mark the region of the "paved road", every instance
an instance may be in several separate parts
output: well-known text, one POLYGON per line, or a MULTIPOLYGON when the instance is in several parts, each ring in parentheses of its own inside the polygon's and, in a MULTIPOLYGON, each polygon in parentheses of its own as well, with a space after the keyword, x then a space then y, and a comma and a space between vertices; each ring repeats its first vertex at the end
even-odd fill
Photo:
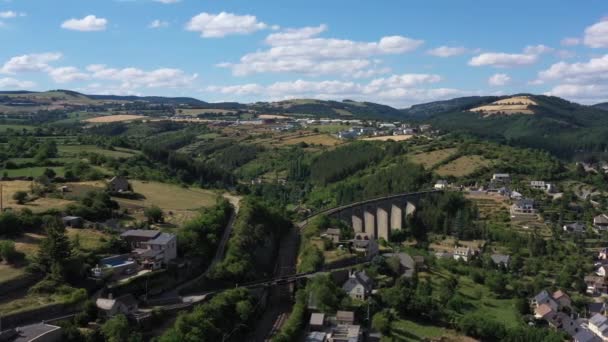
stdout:
MULTIPOLYGON (((225 250, 233 228, 236 217, 240 208, 240 197, 235 196, 228 194, 224 194, 223 197, 227 199, 232 205, 234 209, 227 225, 224 231, 216 252, 212 261, 205 271, 201 275, 178 286, 170 291, 164 293, 160 298, 174 298, 178 297, 181 290, 188 287, 193 284, 195 284, 205 277, 214 266, 222 260, 225 254, 225 250)), ((186 300, 191 301, 200 301, 206 297, 195 296, 191 296, 186 300)))

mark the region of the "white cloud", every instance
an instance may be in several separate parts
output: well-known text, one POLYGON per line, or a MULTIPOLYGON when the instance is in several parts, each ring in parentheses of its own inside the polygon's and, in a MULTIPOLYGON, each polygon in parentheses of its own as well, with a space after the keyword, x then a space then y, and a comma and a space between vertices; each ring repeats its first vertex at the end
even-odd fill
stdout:
POLYGON ((51 53, 29 54, 13 57, 6 61, 0 69, 0 73, 9 74, 14 74, 22 72, 48 72, 51 68, 50 63, 61 59, 62 54, 57 52, 49 52, 51 53))
POLYGON ((202 38, 217 38, 235 34, 250 34, 260 30, 266 29, 268 25, 262 22, 259 22, 255 16, 249 15, 237 15, 232 13, 222 12, 218 14, 212 14, 203 12, 194 17, 187 23, 186 28, 189 31, 200 32, 202 38))
POLYGON ((468 52, 468 49, 464 47, 457 47, 441 46, 427 51, 428 54, 433 56, 445 58, 464 54, 468 52))
POLYGON ((48 73, 53 80, 58 83, 67 83, 77 81, 86 80, 90 78, 90 75, 80 71, 78 68, 70 66, 66 67, 52 68, 48 73))
POLYGON ((558 85, 551 89, 546 95, 563 97, 583 103, 591 104, 608 101, 608 85, 599 85, 593 84, 589 85, 571 84, 564 84, 562 85, 558 85))
POLYGON ((132 67, 120 69, 114 68, 110 68, 104 65, 88 65, 87 70, 90 74, 90 79, 109 81, 115 81, 119 82, 122 89, 153 88, 179 88, 192 86, 194 81, 198 78, 197 74, 190 75, 179 69, 167 68, 163 68, 147 71, 137 68, 132 67))
POLYGON ((498 52, 483 53, 474 57, 469 61, 469 65, 474 66, 490 66, 499 68, 503 68, 521 66, 530 65, 537 62, 541 54, 553 51, 552 48, 542 45, 537 45, 535 46, 527 46, 522 53, 517 53, 513 54, 507 53, 496 53, 498 52))
POLYGON ((165 28, 169 26, 169 22, 157 19, 151 22, 148 27, 151 28, 156 29, 161 28, 165 28))
POLYGON ((400 106, 405 106, 424 101, 451 98, 455 96, 461 96, 474 94, 474 92, 448 88, 421 88, 421 86, 441 81, 441 76, 429 74, 403 74, 372 80, 366 83, 334 80, 316 81, 299 80, 273 83, 269 85, 262 85, 254 83, 226 86, 211 86, 206 88, 207 92, 220 94, 226 97, 237 99, 244 96, 251 96, 255 97, 262 96, 269 100, 278 100, 294 98, 303 98, 330 99, 347 98, 355 100, 375 101, 400 106))
POLYGON ((72 18, 62 23, 61 27, 65 29, 85 32, 100 31, 105 31, 108 21, 108 20, 104 18, 99 18, 94 15, 88 15, 81 19, 72 18))
POLYGON ((572 37, 569 37, 562 39, 560 43, 563 46, 575 46, 580 44, 581 43, 581 39, 580 38, 572 37))
POLYGON ((334 74, 363 76, 367 74, 372 75, 377 73, 368 70, 374 69, 378 62, 368 59, 373 56, 405 53, 414 50, 424 43, 422 41, 400 36, 386 36, 375 42, 360 42, 348 40, 318 37, 318 35, 327 30, 327 26, 321 25, 317 27, 307 27, 296 29, 288 29, 268 35, 265 41, 271 48, 247 54, 242 57, 238 63, 221 63, 216 66, 232 69, 233 75, 244 76, 257 73, 295 73, 311 75, 334 74))
POLYGON ((608 20, 604 20, 597 23, 585 29, 584 44, 592 48, 608 48, 608 20))
POLYGON ((594 58, 587 62, 571 63, 561 62, 554 64, 546 70, 539 72, 539 79, 547 81, 563 81, 569 83, 575 83, 579 84, 586 83, 592 83, 608 81, 608 54, 598 58, 594 58))
POLYGON ((0 89, 6 89, 21 90, 30 89, 36 86, 37 85, 33 82, 29 81, 22 81, 12 78, 0 78, 0 89))
POLYGON ((158 2, 164 4, 173 4, 178 3, 182 0, 154 0, 152 1, 158 2))
POLYGON ((503 86, 507 84, 511 81, 511 77, 509 75, 502 73, 498 73, 500 74, 495 74, 491 76, 488 80, 488 84, 492 86, 503 86))
POLYGON ((0 12, 0 18, 4 19, 8 19, 17 17, 18 16, 17 12, 11 11, 2 11, 4 12, 0 12))
POLYGON ((547 69, 539 72, 537 81, 545 83, 550 82, 558 82, 547 94, 565 97, 574 100, 587 103, 608 99, 608 54, 601 57, 591 59, 587 62, 570 63, 562 62, 556 63, 552 65, 547 69))

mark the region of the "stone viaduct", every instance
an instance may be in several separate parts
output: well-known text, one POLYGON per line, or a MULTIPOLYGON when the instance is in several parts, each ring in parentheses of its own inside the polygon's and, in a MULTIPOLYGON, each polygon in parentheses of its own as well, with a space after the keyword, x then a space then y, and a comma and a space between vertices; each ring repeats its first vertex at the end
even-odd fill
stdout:
POLYGON ((322 214, 342 220, 350 224, 357 238, 362 239, 376 239, 381 238, 388 239, 392 231, 403 229, 403 221, 405 217, 414 213, 418 204, 422 198, 433 193, 440 193, 440 190, 432 190, 419 192, 398 194, 362 201, 346 205, 325 210, 317 213, 313 217, 322 214))

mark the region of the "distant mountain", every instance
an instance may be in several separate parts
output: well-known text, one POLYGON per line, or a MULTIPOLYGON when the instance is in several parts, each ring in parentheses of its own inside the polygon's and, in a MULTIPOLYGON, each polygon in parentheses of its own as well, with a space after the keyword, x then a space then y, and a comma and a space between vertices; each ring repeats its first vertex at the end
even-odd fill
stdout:
POLYGON ((353 119, 399 119, 403 117, 403 113, 397 109, 386 105, 368 102, 359 102, 350 100, 336 101, 314 100, 316 99, 296 99, 287 101, 273 102, 260 102, 249 105, 250 108, 260 113, 306 115, 318 117, 353 119))
POLYGON ((499 99, 499 97, 491 96, 473 96, 469 97, 461 97, 448 100, 431 102, 427 103, 414 105, 409 108, 400 110, 401 112, 410 118, 417 119, 426 119, 437 114, 455 111, 467 110, 473 107, 493 102, 499 99))
POLYGON ((557 97, 524 94, 511 97, 504 97, 492 104, 438 114, 432 116, 428 119, 435 127, 446 131, 470 134, 480 137, 524 146, 544 149, 561 156, 571 156, 576 153, 583 152, 604 152, 608 147, 608 112, 596 108, 573 103, 557 97), (522 104, 522 98, 527 98, 530 103, 522 104))
POLYGON ((106 95, 85 95, 88 97, 95 100, 114 101, 139 102, 146 102, 160 104, 178 105, 201 106, 207 106, 208 103, 200 100, 188 97, 170 97, 148 96, 128 96, 106 95))
POLYGON ((608 112, 608 102, 604 102, 606 103, 599 103, 592 106, 592 107, 604 110, 607 110, 608 112))

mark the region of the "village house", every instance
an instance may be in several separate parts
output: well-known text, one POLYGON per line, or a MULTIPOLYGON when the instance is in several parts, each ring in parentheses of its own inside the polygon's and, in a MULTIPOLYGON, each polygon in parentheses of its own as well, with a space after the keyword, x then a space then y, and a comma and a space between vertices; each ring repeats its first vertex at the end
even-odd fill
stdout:
POLYGON ((111 295, 107 298, 98 298, 96 301, 96 305, 99 310, 107 317, 112 317, 118 314, 129 315, 136 312, 138 309, 138 302, 132 294, 127 294, 113 299, 111 295))
POLYGON ((353 247, 356 253, 364 254, 363 255, 368 258, 371 258, 379 254, 379 248, 378 244, 376 240, 368 240, 364 239, 360 240, 356 238, 353 242, 353 247))
POLYGON ((108 191, 117 193, 130 191, 131 187, 128 181, 125 177, 119 176, 115 176, 108 182, 107 187, 108 191))
POLYGON ((312 313, 310 319, 309 324, 310 330, 315 331, 322 331, 325 327, 325 314, 323 313, 312 313))
POLYGON ((593 224, 594 230, 599 231, 607 231, 608 229, 608 215, 604 214, 603 214, 596 216, 593 220, 593 224))
POLYGON ((342 289, 353 299, 364 301, 368 298, 371 293, 373 289, 373 281, 364 271, 359 272, 353 272, 349 275, 349 279, 343 284, 342 289))
POLYGON ((608 248, 603 248, 599 251, 598 256, 598 260, 608 260, 608 248))
POLYGON ((333 327, 327 337, 328 342, 356 342, 361 341, 362 337, 362 333, 360 325, 338 325, 333 327))
POLYGON ((340 240, 340 236, 341 232, 339 228, 328 228, 322 236, 325 237, 330 240, 334 243, 338 243, 340 240))
POLYGON ((534 314, 536 318, 540 319, 544 319, 552 314, 562 310, 565 308, 571 308, 571 300, 569 296, 563 291, 559 290, 551 294, 548 291, 544 290, 531 299, 531 305, 534 310, 534 314))
POLYGON ((537 309, 543 305, 545 305, 549 306, 552 310, 557 311, 559 308, 559 304, 545 289, 538 294, 531 300, 531 304, 534 309, 537 309))
POLYGON ((83 228, 84 226, 84 220, 82 217, 74 216, 66 216, 62 217, 62 220, 64 227, 69 228, 83 228))
POLYGON ((510 263, 510 257, 509 255, 499 254, 491 254, 491 259, 496 266, 505 267, 503 268, 508 268, 510 263))
POLYGON ((319 331, 311 331, 306 337, 304 341, 307 342, 325 342, 327 341, 326 336, 327 338, 327 334, 325 332, 319 331))
POLYGON ((576 342, 602 342, 602 340, 589 330, 584 328, 581 328, 578 333, 573 336, 573 341, 576 342))
POLYGON ((589 319, 588 328, 591 332, 603 341, 608 341, 608 318, 600 314, 596 314, 589 319))
POLYGON ((596 269, 595 273, 599 276, 604 277, 606 277, 608 274, 608 266, 604 266, 604 265, 596 269))
POLYGON ((564 232, 571 233, 585 233, 586 229, 585 225, 579 222, 576 222, 572 223, 566 224, 562 227, 564 232))
POLYGON ((156 270, 167 264, 172 260, 177 258, 177 239, 174 234, 166 233, 155 230, 129 230, 120 235, 125 240, 126 240, 141 265, 146 269, 156 270))
POLYGON ((398 258, 400 267, 400 272, 403 277, 408 278, 412 278, 416 269, 416 264, 414 260, 411 256, 406 253, 387 253, 382 255, 387 258, 398 258))
POLYGON ((515 201, 515 203, 511 206, 510 211, 511 215, 515 216, 524 215, 535 215, 537 214, 537 210, 535 207, 535 201, 532 199, 522 199, 515 201))
POLYGON ((587 291, 586 289, 587 294, 595 296, 598 295, 608 294, 608 284, 605 277, 593 275, 583 277, 584 281, 587 286, 587 291))
POLYGON ((511 181, 511 177, 510 174, 506 173, 495 173, 497 174, 493 174, 492 179, 491 181, 493 182, 505 184, 509 183, 511 181))
POLYGON ((475 254, 475 251, 469 247, 463 247, 455 246, 453 253, 453 259, 456 260, 462 260, 466 262, 467 262, 473 258, 475 254))
POLYGON ((537 190, 541 190, 546 192, 548 193, 552 193, 556 190, 554 185, 550 183, 543 181, 531 181, 530 183, 530 187, 537 190))
POLYGON ((439 190, 443 190, 447 188, 448 184, 449 183, 445 180, 439 180, 435 183, 434 188, 434 189, 439 190))

